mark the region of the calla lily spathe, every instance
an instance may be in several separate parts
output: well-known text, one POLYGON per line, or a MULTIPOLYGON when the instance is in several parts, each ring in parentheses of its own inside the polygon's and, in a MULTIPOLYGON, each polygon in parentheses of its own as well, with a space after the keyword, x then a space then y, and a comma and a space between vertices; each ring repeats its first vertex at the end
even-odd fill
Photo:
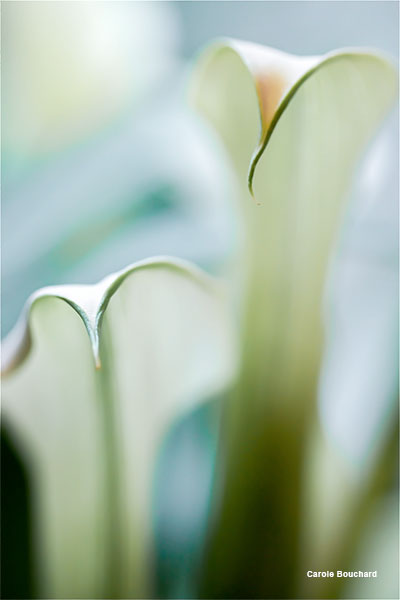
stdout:
MULTIPOLYGON (((191 89, 192 102, 220 135, 235 170, 241 191, 239 211, 243 229, 243 245, 239 258, 242 286, 241 310, 241 369, 225 421, 223 470, 226 474, 205 564, 202 593, 207 597, 306 597, 310 592, 299 578, 303 559, 298 552, 305 535, 311 544, 307 557, 323 567, 325 559, 336 561, 350 515, 345 511, 358 509, 345 465, 324 445, 316 415, 317 390, 323 347, 323 294, 330 259, 344 213, 346 196, 358 158, 395 100, 397 76, 389 59, 368 49, 347 48, 321 56, 299 57, 255 44, 227 39, 215 43, 200 56, 191 89), (316 468, 320 475, 331 468, 332 482, 354 499, 331 515, 332 527, 323 529, 323 537, 309 533, 308 522, 321 523, 320 515, 311 515, 306 503, 317 490, 303 474, 316 468), (309 460, 308 444, 316 437, 316 452, 325 456, 316 467, 309 460), (329 536, 342 541, 328 544, 329 536)), ((324 502, 331 507, 333 502, 325 496, 324 502)))

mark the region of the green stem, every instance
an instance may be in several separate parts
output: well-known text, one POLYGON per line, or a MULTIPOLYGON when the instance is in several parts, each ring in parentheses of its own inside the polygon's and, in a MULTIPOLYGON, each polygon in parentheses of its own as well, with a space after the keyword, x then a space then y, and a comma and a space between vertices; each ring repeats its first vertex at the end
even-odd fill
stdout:
MULTIPOLYGON (((307 415, 300 415, 296 418, 288 418, 287 413, 269 408, 274 404, 279 406, 279 402, 257 402, 257 392, 249 386, 236 390, 236 411, 232 412, 232 404, 227 407, 222 435, 222 446, 227 459, 220 455, 219 468, 225 479, 224 491, 218 507, 217 528, 212 532, 206 555, 200 592, 202 598, 295 598, 296 594, 302 489, 302 470, 307 428, 307 415), (263 405, 263 414, 256 414, 256 409, 263 405)), ((271 399, 272 390, 266 395, 271 399)))

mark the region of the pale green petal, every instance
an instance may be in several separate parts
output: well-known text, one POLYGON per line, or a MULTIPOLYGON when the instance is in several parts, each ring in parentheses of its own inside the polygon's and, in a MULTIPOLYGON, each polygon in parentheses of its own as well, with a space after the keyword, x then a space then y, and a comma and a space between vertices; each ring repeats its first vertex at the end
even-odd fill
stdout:
POLYGON ((388 60, 372 52, 354 49, 333 52, 324 56, 298 57, 251 43, 228 40, 211 47, 199 61, 192 87, 192 100, 219 132, 233 161, 243 191, 242 214, 245 231, 245 270, 248 283, 244 316, 245 344, 251 351, 249 369, 253 377, 264 376, 267 363, 284 375, 286 387, 315 375, 315 364, 320 354, 320 315, 322 290, 328 259, 337 230, 343 202, 355 162, 361 150, 394 100, 397 80, 395 70, 388 60), (244 189, 246 180, 255 197, 254 202, 244 189), (278 337, 280 347, 278 353, 275 342, 278 337), (285 340, 281 334, 283 327, 286 332, 285 340), (309 350, 305 352, 304 339, 309 350))
MULTIPOLYGON (((300 566, 307 556, 299 556, 299 547, 307 553, 301 513, 307 489, 306 469, 314 469, 305 450, 317 419, 315 407, 323 342, 322 309, 324 287, 330 258, 344 210, 344 202, 357 159, 394 101, 397 84, 396 72, 388 59, 368 50, 347 49, 316 57, 296 57, 268 48, 232 40, 215 43, 199 60, 191 89, 192 101, 219 133, 231 158, 241 190, 241 217, 244 233, 243 249, 240 264, 244 284, 241 311, 241 371, 234 399, 225 422, 225 458, 221 466, 227 472, 206 562, 202 593, 214 597, 295 597, 299 589, 300 566)), ((331 479, 346 485, 347 471, 336 458, 330 462, 336 470, 331 479)), ((318 545, 320 540, 307 539, 307 543, 318 545)))
POLYGON ((151 559, 150 488, 155 456, 160 440, 173 418, 224 386, 232 374, 234 347, 222 292, 210 278, 181 260, 155 259, 137 264, 108 278, 96 286, 62 286, 41 290, 31 299, 17 331, 5 342, 3 354, 9 373, 3 380, 3 417, 33 474, 36 574, 41 585, 40 597, 65 598, 145 597, 151 595, 150 580, 151 559))

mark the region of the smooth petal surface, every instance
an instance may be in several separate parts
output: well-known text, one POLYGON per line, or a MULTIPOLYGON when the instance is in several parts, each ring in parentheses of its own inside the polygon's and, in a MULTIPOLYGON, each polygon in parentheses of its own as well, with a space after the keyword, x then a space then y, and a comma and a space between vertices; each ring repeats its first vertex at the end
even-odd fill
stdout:
POLYGON ((173 418, 224 386, 231 375, 234 347, 222 292, 210 278, 182 261, 161 258, 141 262, 107 278, 95 286, 62 286, 40 290, 30 300, 17 329, 12 332, 3 347, 4 367, 8 372, 3 381, 3 410, 4 420, 33 475, 35 520, 36 574, 41 584, 40 597, 65 598, 148 597, 151 593, 149 578, 151 565, 150 489, 155 457, 160 440, 173 418))
POLYGON ((284 322, 288 335, 278 356, 287 381, 294 381, 291 375, 308 377, 309 356, 304 353, 304 336, 315 338, 316 343, 308 345, 315 349, 320 337, 320 307, 327 262, 336 233, 345 195, 357 157, 393 101, 396 91, 396 74, 391 64, 381 56, 357 49, 334 52, 321 57, 297 57, 254 44, 227 40, 212 47, 199 62, 192 89, 193 102, 219 131, 234 164, 244 190, 246 178, 257 204, 244 191, 242 204, 245 232, 244 252, 246 256, 245 268, 248 283, 244 321, 244 329, 252 349, 250 358, 253 372, 265 372, 266 348, 284 322))
MULTIPOLYGON (((214 537, 207 557, 203 593, 209 597, 296 597, 302 587, 299 550, 303 541, 301 523, 304 498, 304 470, 309 466, 305 450, 316 414, 316 396, 323 344, 323 292, 330 258, 344 212, 344 202, 355 165, 361 152, 394 101, 397 81, 395 70, 387 59, 371 51, 347 49, 315 57, 296 57, 272 49, 233 40, 225 40, 214 45, 201 57, 193 79, 192 100, 220 134, 235 168, 242 191, 242 217, 244 237, 241 267, 244 282, 241 315, 242 320, 241 373, 226 428, 227 459, 221 468, 227 470, 226 483, 219 503, 214 537)), ((339 467, 336 476, 343 482, 347 473, 339 467)))

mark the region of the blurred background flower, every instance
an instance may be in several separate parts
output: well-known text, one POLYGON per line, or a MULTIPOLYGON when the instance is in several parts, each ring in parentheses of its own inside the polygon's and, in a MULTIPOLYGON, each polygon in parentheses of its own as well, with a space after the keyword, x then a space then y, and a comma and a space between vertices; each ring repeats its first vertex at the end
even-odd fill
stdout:
MULTIPOLYGON (((398 56, 398 4, 393 2, 240 2, 109 2, 3 2, 2 191, 3 204, 2 331, 4 336, 14 324, 28 295, 40 286, 63 283, 90 283, 132 262, 155 254, 169 254, 191 259, 213 274, 228 276, 240 239, 240 225, 236 219, 235 179, 217 136, 185 105, 186 74, 193 55, 213 37, 230 36, 256 42, 298 54, 318 54, 342 46, 371 46, 398 56)), ((332 263, 326 298, 327 341, 320 384, 319 409, 324 433, 359 479, 369 468, 390 431, 398 389, 397 260, 397 195, 398 133, 397 115, 391 115, 361 164, 351 192, 343 230, 332 263)), ((157 470, 153 510, 157 543, 157 584, 160 595, 171 597, 193 596, 209 508, 218 423, 218 402, 211 403, 177 423, 166 439, 157 470)), ((25 493, 5 501, 3 542, 10 550, 3 584, 6 597, 26 597, 30 586, 25 493)), ((382 513, 397 498, 394 488, 376 508, 374 520, 365 536, 373 554, 393 557, 394 519, 382 524, 382 513)), ((16 463, 18 459, 5 438, 3 460, 15 466, 4 469, 7 486, 24 492, 16 463)), ((375 593, 349 589, 347 598, 375 593)), ((386 597, 394 597, 390 588, 386 597)))
POLYGON ((6 258, 3 264, 3 335, 15 321, 27 296, 36 288, 51 283, 92 282, 138 259, 157 254, 171 254, 193 259, 212 270, 217 268, 227 251, 230 226, 226 202, 229 190, 229 174, 217 143, 185 106, 185 63, 179 52, 180 28, 176 7, 168 3, 149 2, 43 3, 32 4, 8 3, 4 9, 5 32, 3 38, 3 248, 6 258))

